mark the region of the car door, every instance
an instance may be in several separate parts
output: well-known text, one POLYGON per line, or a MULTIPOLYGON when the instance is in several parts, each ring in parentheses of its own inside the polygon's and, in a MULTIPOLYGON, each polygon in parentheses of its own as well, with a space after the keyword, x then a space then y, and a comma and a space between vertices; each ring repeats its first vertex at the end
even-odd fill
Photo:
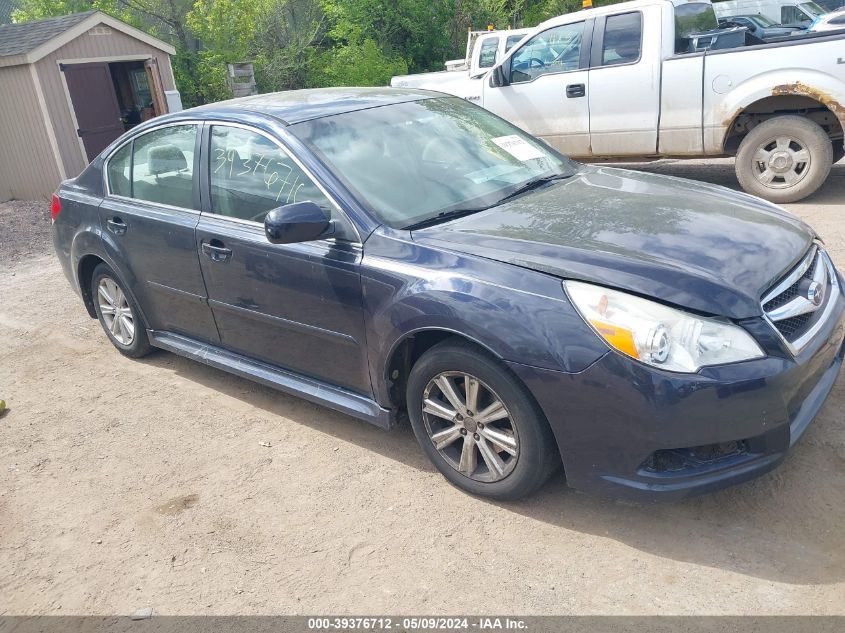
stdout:
POLYGON ((198 172, 199 124, 181 123, 162 126, 133 138, 111 154, 106 163, 106 194, 99 208, 103 242, 110 257, 120 270, 153 329, 172 332, 213 343, 219 339, 208 301, 195 244, 195 229, 199 219, 198 172))
POLYGON ((588 81, 589 41, 593 20, 587 20, 556 26, 535 35, 515 50, 504 62, 503 69, 508 80, 507 85, 493 86, 489 78, 484 80, 482 106, 543 140, 559 151, 574 156, 587 156, 591 155, 588 98, 588 81))
POLYGON ((205 134, 203 169, 207 171, 207 198, 197 230, 197 243, 210 303, 225 348, 261 361, 362 393, 372 393, 366 360, 360 274, 362 247, 352 226, 328 195, 274 138, 255 129, 222 123, 210 125, 205 134), (262 221, 268 210, 290 203, 308 200, 317 203, 335 223, 338 237, 303 243, 276 245, 267 242, 262 221))
POLYGON ((597 18, 592 43, 589 104, 590 138, 593 154, 599 156, 639 156, 655 154, 657 150, 660 103, 660 5, 654 5, 635 11, 597 18))

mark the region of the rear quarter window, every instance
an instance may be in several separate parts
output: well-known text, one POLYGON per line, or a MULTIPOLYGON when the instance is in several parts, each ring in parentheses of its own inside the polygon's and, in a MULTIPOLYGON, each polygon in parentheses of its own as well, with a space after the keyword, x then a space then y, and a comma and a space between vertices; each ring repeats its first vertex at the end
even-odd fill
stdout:
POLYGON ((109 192, 113 195, 131 197, 131 186, 130 182, 131 178, 131 152, 132 142, 125 145, 114 154, 111 157, 108 164, 108 178, 109 192))

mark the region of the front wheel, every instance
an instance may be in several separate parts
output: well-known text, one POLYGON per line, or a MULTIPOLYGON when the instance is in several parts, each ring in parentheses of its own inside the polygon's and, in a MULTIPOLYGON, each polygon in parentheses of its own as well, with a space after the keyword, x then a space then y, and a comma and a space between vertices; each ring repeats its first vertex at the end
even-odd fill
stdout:
POLYGON ((833 150, 830 138, 818 124, 801 116, 785 115, 769 119, 754 127, 743 139, 736 156, 735 169, 740 184, 746 192, 776 203, 787 203, 800 200, 814 193, 825 181, 833 163, 833 150))
POLYGON ((527 495, 539 488, 559 465, 559 456, 554 438, 546 420, 524 388, 499 361, 468 345, 446 341, 426 351, 413 366, 407 388, 408 413, 416 438, 431 461, 450 482, 469 493, 501 500, 513 500, 527 495))

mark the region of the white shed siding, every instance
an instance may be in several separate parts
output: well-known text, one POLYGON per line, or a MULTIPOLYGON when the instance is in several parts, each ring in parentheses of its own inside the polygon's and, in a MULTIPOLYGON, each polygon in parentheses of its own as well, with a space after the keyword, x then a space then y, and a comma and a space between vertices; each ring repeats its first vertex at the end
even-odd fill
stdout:
POLYGON ((30 199, 47 198, 59 183, 62 177, 56 160, 34 80, 34 75, 29 64, 9 67, 0 67, 0 137, 0 201, 12 199, 30 199))
POLYGON ((48 109, 55 131, 62 163, 69 178, 77 176, 87 164, 78 138, 63 79, 58 62, 107 61, 116 61, 147 56, 157 60, 165 90, 176 89, 168 53, 110 27, 98 26, 88 31, 36 62, 35 66, 42 85, 48 109))

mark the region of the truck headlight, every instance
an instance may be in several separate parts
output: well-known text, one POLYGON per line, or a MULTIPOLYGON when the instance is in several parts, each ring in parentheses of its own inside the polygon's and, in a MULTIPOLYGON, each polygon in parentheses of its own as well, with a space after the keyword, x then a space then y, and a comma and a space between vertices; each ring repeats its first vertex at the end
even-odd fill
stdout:
POLYGON ((565 281, 564 287, 579 313, 611 347, 646 364, 670 371, 693 373, 702 367, 743 361, 766 356, 758 344, 745 330, 731 323, 710 318, 699 317, 655 302, 621 292, 581 282, 565 281))

